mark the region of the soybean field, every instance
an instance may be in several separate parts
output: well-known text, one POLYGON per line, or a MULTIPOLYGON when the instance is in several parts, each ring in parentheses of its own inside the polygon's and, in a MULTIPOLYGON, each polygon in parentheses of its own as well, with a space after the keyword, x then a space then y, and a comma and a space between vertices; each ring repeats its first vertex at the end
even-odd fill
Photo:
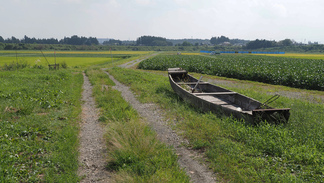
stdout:
POLYGON ((180 67, 190 72, 193 72, 226 77, 235 78, 245 80, 257 81, 271 84, 282 85, 298 88, 324 91, 324 60, 320 59, 309 59, 293 58, 268 56, 252 55, 220 55, 214 56, 188 55, 158 55, 158 56, 148 59, 138 65, 140 69, 157 70, 167 70, 167 68, 180 67))

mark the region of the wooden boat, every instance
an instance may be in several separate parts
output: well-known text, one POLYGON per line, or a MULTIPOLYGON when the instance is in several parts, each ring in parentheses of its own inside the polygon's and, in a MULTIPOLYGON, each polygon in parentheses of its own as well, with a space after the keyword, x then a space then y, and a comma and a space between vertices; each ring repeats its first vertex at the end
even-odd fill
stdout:
MULTIPOLYGON (((243 95, 209 83, 207 82, 202 82, 200 77, 199 80, 189 75, 187 71, 180 68, 169 68, 168 71, 169 80, 172 88, 181 98, 195 106, 205 111, 209 111, 220 114, 223 114, 235 117, 239 119, 243 119, 248 122, 255 124, 261 121, 266 121, 272 123, 287 123, 290 115, 290 108, 277 109, 269 107, 266 103, 262 103, 258 101, 243 95)), ((274 100, 277 98, 272 98, 269 100, 274 100)))

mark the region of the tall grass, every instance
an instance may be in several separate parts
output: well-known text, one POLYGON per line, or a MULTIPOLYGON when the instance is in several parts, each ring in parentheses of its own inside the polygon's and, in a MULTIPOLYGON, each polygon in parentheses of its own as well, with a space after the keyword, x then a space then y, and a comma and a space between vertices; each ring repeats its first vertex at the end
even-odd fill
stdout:
MULTIPOLYGON (((128 70, 120 68, 114 68, 109 71, 115 78, 128 85, 139 95, 138 97, 144 102, 154 102, 158 104, 167 111, 169 120, 175 125, 190 142, 190 147, 202 150, 210 163, 212 168, 220 177, 226 181, 235 182, 323 182, 324 174, 324 130, 323 132, 324 106, 322 103, 313 103, 303 100, 282 97, 272 104, 275 107, 287 107, 291 108, 291 116, 288 124, 282 125, 271 125, 267 123, 262 123, 256 126, 250 126, 241 121, 228 117, 218 117, 211 113, 203 113, 197 109, 192 107, 179 98, 172 90, 166 77, 156 74, 133 70, 128 70)), ((266 92, 254 91, 254 89, 232 87, 231 89, 256 99, 262 101, 270 97, 266 92)), ((258 83, 250 83, 258 88, 258 83)))
POLYGON ((137 113, 122 97, 119 91, 112 88, 114 84, 104 72, 97 68, 87 69, 86 72, 91 82, 94 86, 94 94, 97 103, 101 110, 101 115, 100 120, 106 124, 107 154, 108 152, 107 168, 114 172, 113 179, 116 182, 189 182, 189 178, 177 163, 177 157, 171 149, 159 141, 157 139, 155 132, 150 129, 139 117, 137 113))

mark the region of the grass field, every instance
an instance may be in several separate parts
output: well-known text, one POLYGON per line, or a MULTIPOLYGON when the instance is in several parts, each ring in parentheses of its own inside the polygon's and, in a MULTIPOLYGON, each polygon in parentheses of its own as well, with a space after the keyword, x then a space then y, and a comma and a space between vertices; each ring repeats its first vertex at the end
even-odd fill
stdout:
POLYGON ((65 63, 69 66, 75 66, 84 67, 97 64, 100 64, 114 60, 114 61, 125 58, 152 53, 148 51, 113 51, 109 52, 97 51, 56 51, 56 58, 54 55, 54 51, 43 51, 45 58, 40 51, 17 51, 17 55, 15 51, 0 51, 0 67, 5 64, 18 63, 27 63, 32 66, 35 65, 41 65, 45 67, 49 64, 59 63, 65 63))
POLYGON ((0 182, 75 182, 79 180, 76 171, 78 167, 77 159, 78 155, 76 151, 77 146, 78 122, 78 117, 80 113, 80 107, 81 87, 83 82, 81 74, 65 70, 53 71, 49 71, 46 69, 26 68, 16 71, 0 71, 0 168, 0 182))
MULTIPOLYGON (((152 51, 55 51, 57 55, 58 54, 92 54, 109 55, 110 57, 110 54, 117 55, 140 55, 152 53, 152 51)), ((30 51, 18 50, 17 52, 18 56, 20 54, 41 54, 41 52, 39 51, 30 51)), ((5 54, 16 55, 16 51, 8 50, 9 51, 4 50, 0 50, 0 55, 5 54)), ((43 51, 44 54, 54 54, 54 51, 43 51)))
POLYGON ((189 178, 177 163, 177 157, 173 150, 157 140, 156 133, 140 118, 138 114, 122 97, 120 92, 111 88, 115 85, 109 78, 107 74, 97 67, 93 68, 89 68, 86 72, 94 88, 94 96, 98 105, 101 110, 101 114, 100 121, 108 126, 106 136, 108 143, 107 149, 109 156, 107 166, 108 169, 115 172, 112 176, 113 180, 117 182, 171 182, 169 183, 177 182, 182 183, 189 182, 189 178), (103 85, 108 86, 106 89, 103 85))
MULTIPOLYGON (((291 108, 291 116, 288 124, 284 125, 271 125, 266 123, 262 123, 256 126, 250 126, 241 121, 233 119, 229 117, 219 117, 210 113, 203 113, 197 109, 192 107, 179 98, 172 90, 167 78, 160 75, 139 71, 129 70, 118 68, 114 68, 111 72, 117 79, 129 85, 138 95, 142 102, 149 102, 159 103, 162 108, 166 110, 170 121, 190 142, 192 148, 205 152, 205 155, 213 170, 226 182, 322 182, 324 177, 324 130, 323 132, 324 107, 323 103, 312 102, 293 98, 282 97, 272 104, 273 107, 283 108, 287 107, 291 108)), ((231 87, 232 90, 256 99, 260 101, 264 101, 271 96, 267 94, 268 91, 259 90, 260 84, 252 82, 249 88, 231 87)))
MULTIPOLYGON (((44 58, 40 56, 36 57, 29 55, 24 57, 30 64, 29 66, 12 71, 0 70, 0 178, 0 182, 78 182, 80 179, 77 174, 78 164, 78 135, 81 106, 81 88, 83 81, 82 70, 90 65, 102 63, 117 64, 118 60, 122 62, 121 58, 111 61, 111 58, 101 57, 74 57, 71 54, 64 57, 57 57, 57 60, 62 59, 68 64, 68 69, 50 70, 46 67, 33 67, 33 64, 42 64, 40 62, 44 62, 44 58), (38 57, 43 60, 35 62, 38 57), (74 66, 78 67, 76 70, 74 66)), ((15 52, 11 52, 11 57, 0 55, 0 62, 5 63, 9 60, 15 60, 15 52)), ((55 57, 48 57, 48 59, 53 61, 55 57)))

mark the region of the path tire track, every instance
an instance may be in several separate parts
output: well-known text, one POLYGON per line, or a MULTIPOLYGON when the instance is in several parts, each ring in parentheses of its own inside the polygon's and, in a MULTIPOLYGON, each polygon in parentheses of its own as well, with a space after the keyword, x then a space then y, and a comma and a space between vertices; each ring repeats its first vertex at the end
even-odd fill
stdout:
POLYGON ((107 154, 106 149, 105 142, 103 136, 104 132, 103 128, 98 120, 98 110, 96 107, 95 101, 92 95, 92 87, 89 80, 87 76, 83 73, 84 80, 82 98, 84 102, 82 106, 82 118, 80 126, 79 140, 80 144, 79 151, 79 168, 78 173, 83 179, 80 181, 85 183, 94 182, 109 182, 109 172, 105 169, 106 161, 105 155, 107 154))
POLYGON ((138 112, 145 120, 156 132, 159 139, 160 140, 168 145, 173 146, 177 155, 179 159, 178 161, 181 167, 183 167, 188 175, 190 176, 191 182, 198 183, 211 183, 216 181, 215 176, 210 169, 203 164, 199 163, 196 159, 200 159, 200 155, 194 151, 183 147, 182 143, 189 143, 181 137, 177 135, 175 131, 170 128, 165 120, 164 120, 162 111, 154 104, 143 104, 139 102, 129 88, 118 81, 112 76, 107 72, 106 72, 116 85, 114 88, 121 92, 122 95, 125 100, 130 103, 131 106, 138 111, 138 112))

